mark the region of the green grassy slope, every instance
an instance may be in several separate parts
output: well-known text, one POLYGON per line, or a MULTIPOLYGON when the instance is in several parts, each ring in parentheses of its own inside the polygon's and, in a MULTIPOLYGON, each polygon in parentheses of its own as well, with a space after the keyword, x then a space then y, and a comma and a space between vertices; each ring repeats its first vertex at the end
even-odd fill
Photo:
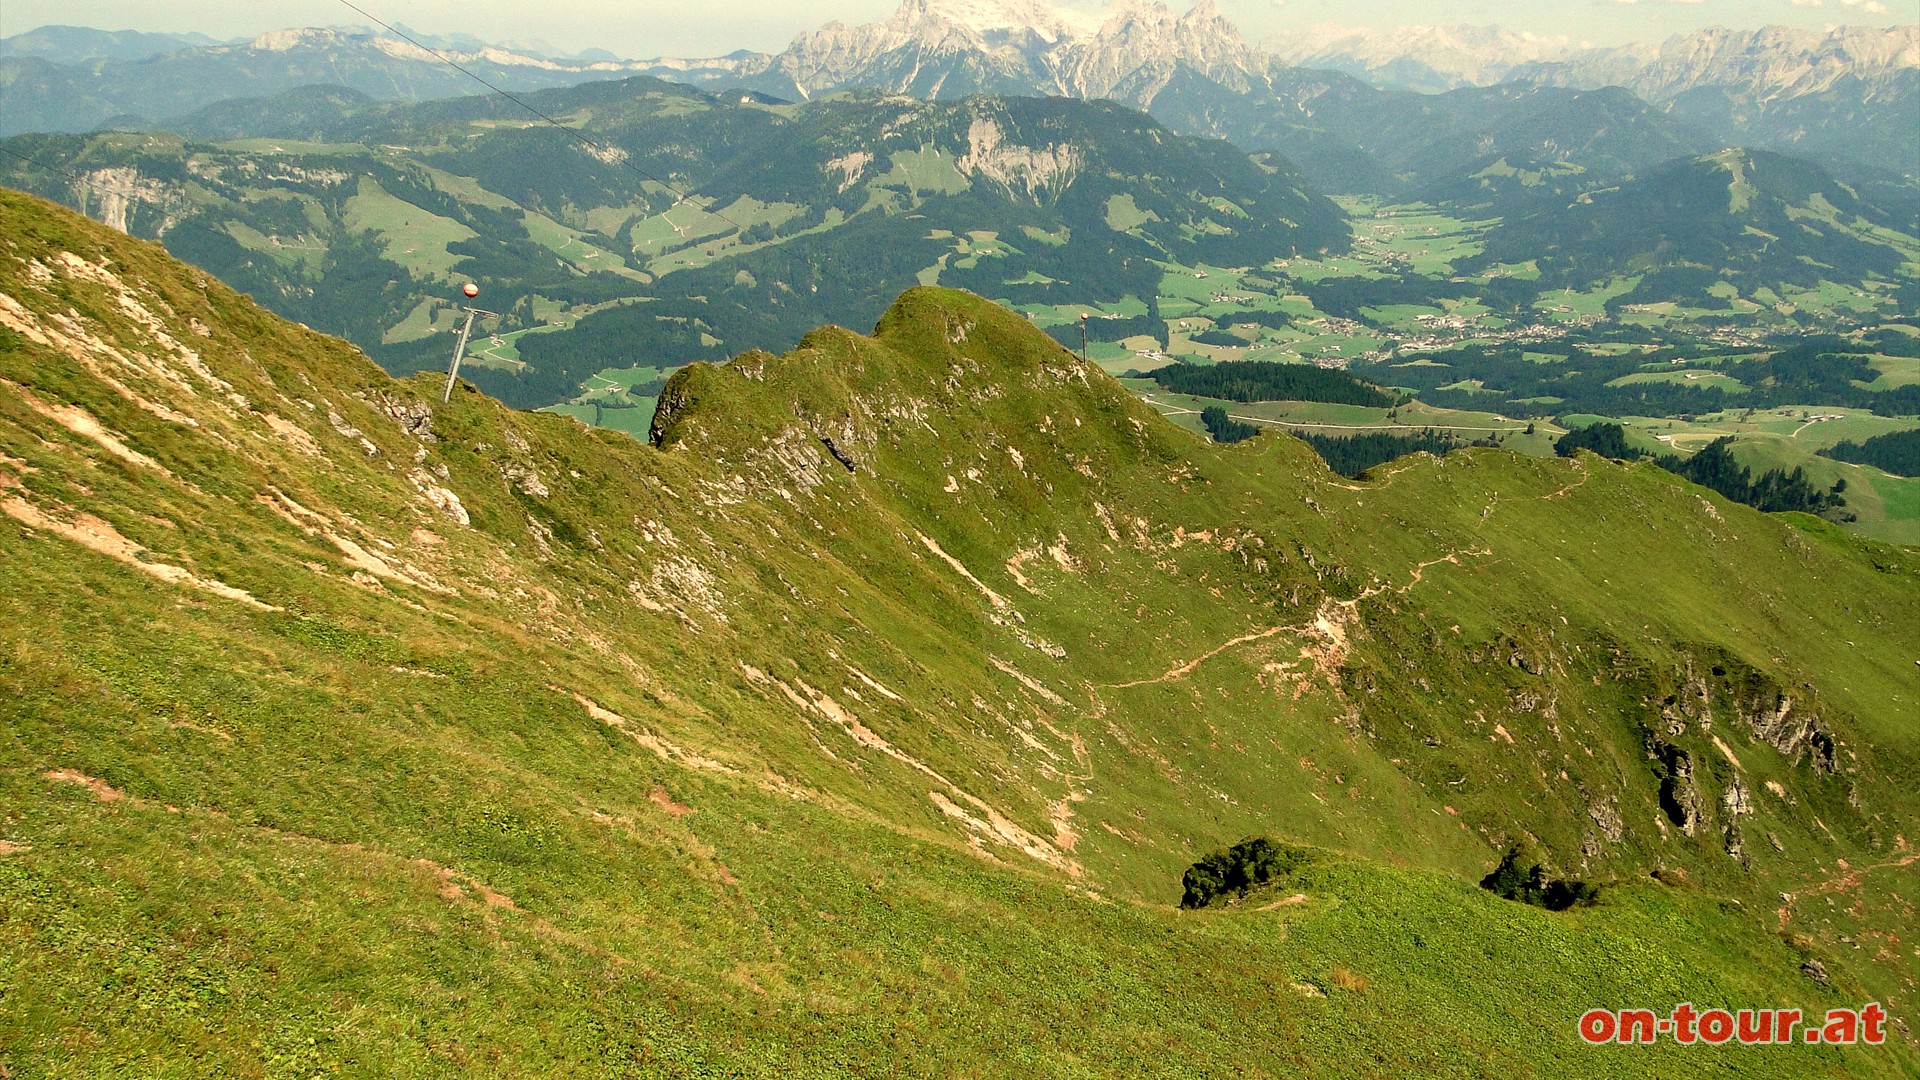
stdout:
POLYGON ((1473 451, 1403 463, 1349 484, 1283 436, 1218 449, 1179 428, 995 304, 936 288, 904 295, 869 337, 825 327, 790 354, 685 368, 663 388, 651 446, 554 415, 515 413, 464 387, 444 407, 430 378, 393 382, 349 346, 280 321, 161 252, 23 196, 0 194, 0 701, 0 1060, 19 1076, 145 1075, 1140 1076, 1907 1075, 1920 1059, 1904 1029, 1884 1048, 1590 1050, 1574 1034, 1586 1007, 1701 1003, 1819 1008, 1881 999, 1900 1015, 1917 975, 1910 944, 1920 566, 1911 553, 1734 507, 1657 469, 1473 451), (1198 855, 1255 832, 1324 849, 1324 859, 1242 904, 1180 912, 1179 875, 1198 855), (1499 900, 1474 885, 1516 838, 1606 890, 1600 906, 1556 914, 1499 900), (1799 974, 1807 958, 1826 964, 1831 991, 1799 974))

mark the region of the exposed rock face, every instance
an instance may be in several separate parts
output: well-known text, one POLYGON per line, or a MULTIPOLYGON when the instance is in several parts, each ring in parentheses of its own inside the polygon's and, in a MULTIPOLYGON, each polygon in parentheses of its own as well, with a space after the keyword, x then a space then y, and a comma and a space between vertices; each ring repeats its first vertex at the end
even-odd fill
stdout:
POLYGON ((842 86, 877 87, 928 98, 951 97, 1046 79, 1049 74, 1043 58, 1064 39, 1084 31, 1086 26, 1033 3, 943 3, 938 0, 908 0, 885 22, 852 27, 836 22, 796 39, 786 52, 762 59, 756 73, 764 83, 791 89, 799 98, 842 86))
POLYGON ((1545 664, 1516 642, 1512 649, 1509 659, 1509 665, 1530 675, 1538 676, 1543 674, 1545 670, 1545 664))
POLYGON ((1801 966, 1801 973, 1808 978, 1824 988, 1831 988, 1831 982, 1823 963, 1817 959, 1810 959, 1801 966))
POLYGON ((1624 835, 1624 823, 1616 805, 1611 799, 1604 801, 1597 801, 1589 805, 1587 813, 1602 835, 1611 843, 1620 843, 1624 835))
POLYGON ((1686 751, 1670 744, 1657 744, 1654 749, 1656 757, 1662 764, 1663 774, 1659 796, 1661 805, 1671 821, 1687 836, 1695 836, 1704 815, 1704 800, 1694 778, 1694 763, 1686 751))
POLYGON ((652 445, 660 447, 665 445, 666 435, 675 425, 691 404, 692 398, 681 375, 667 382, 658 400, 655 413, 650 425, 649 440, 652 445))
POLYGON ((1804 710, 1796 711, 1793 697, 1783 691, 1759 694, 1744 710, 1755 739, 1767 743, 1797 764, 1805 757, 1816 771, 1834 773, 1837 767, 1835 757, 1836 745, 1833 737, 1819 726, 1818 718, 1804 710))
POLYGON ((653 73, 706 85, 748 86, 782 98, 808 98, 838 89, 871 88, 941 101, 988 93, 1106 99, 1151 112, 1182 133, 1242 140, 1260 137, 1273 117, 1298 112, 1335 125, 1352 117, 1341 108, 1366 97, 1355 77, 1390 90, 1435 91, 1506 83, 1519 96, 1536 86, 1590 90, 1621 86, 1687 125, 1789 152, 1804 147, 1906 171, 1908 160, 1859 143, 1886 136, 1903 147, 1914 101, 1920 100, 1920 27, 1846 27, 1829 33, 1774 27, 1743 31, 1707 30, 1663 43, 1573 51, 1565 40, 1517 34, 1494 27, 1412 28, 1380 34, 1302 34, 1254 47, 1206 0, 1179 16, 1160 3, 1121 0, 1100 20, 1026 0, 907 0, 887 21, 851 27, 836 23, 803 36, 780 55, 691 62, 653 73), (1244 112, 1248 100, 1260 100, 1261 121, 1244 112))
POLYGON ((1695 670, 1691 659, 1688 664, 1685 688, 1681 696, 1683 711, 1698 721, 1703 731, 1711 730, 1712 724, 1711 706, 1712 702, 1711 689, 1705 676, 1695 670))
POLYGON ((691 630, 704 630, 702 622, 694 617, 697 613, 714 623, 725 624, 728 620, 725 601, 718 578, 704 566, 685 554, 674 552, 661 557, 653 566, 648 576, 628 581, 628 592, 641 607, 654 611, 672 612, 691 630))
POLYGON ((410 479, 425 501, 436 511, 461 526, 471 526, 470 514, 455 493, 438 483, 435 476, 422 469, 415 469, 410 475, 410 479))
POLYGON ((1730 819, 1743 815, 1753 814, 1754 810, 1750 792, 1739 776, 1735 774, 1723 796, 1722 804, 1730 819))
POLYGON ((1722 806, 1726 814, 1725 849, 1728 855, 1739 861, 1743 867, 1751 864, 1745 850, 1743 837, 1739 827, 1739 817, 1755 813, 1750 791, 1737 773, 1731 780, 1722 798, 1722 806))
POLYGON ((550 490, 533 467, 516 462, 509 462, 501 467, 503 478, 516 489, 529 496, 542 499, 549 498, 550 490))
POLYGON ((1511 74, 1511 81, 1577 88, 1622 86, 1696 130, 1726 132, 1742 144, 1804 155, 1832 156, 1904 171, 1912 169, 1911 126, 1920 93, 1920 25, 1840 28, 1827 33, 1776 27, 1736 31, 1716 27, 1654 46, 1642 45, 1592 51, 1565 61, 1523 66, 1511 74))
POLYGON ((750 474, 748 479, 775 492, 810 492, 825 481, 827 464, 832 458, 822 452, 823 444, 794 429, 788 429, 762 447, 747 452, 745 463, 750 474))
POLYGON ((1511 706, 1514 712, 1524 714, 1538 714, 1543 720, 1552 721, 1558 719, 1558 698, 1550 689, 1538 692, 1527 688, 1514 693, 1511 706))
POLYGON ((1175 16, 1162 4, 1136 1, 1118 4, 1095 36, 1066 57, 1064 86, 1071 95, 1088 98, 1111 98, 1145 110, 1183 66, 1233 90, 1242 90, 1262 78, 1272 61, 1267 54, 1246 44, 1233 24, 1221 16, 1211 0, 1201 0, 1182 16, 1175 16))
POLYGON ((1734 859, 1743 867, 1750 867, 1750 860, 1745 851, 1743 838, 1737 824, 1730 821, 1725 829, 1724 844, 1727 854, 1734 859))
POLYGON ((1374 31, 1335 27, 1311 29, 1261 43, 1278 58, 1296 66, 1342 71, 1384 88, 1434 92, 1513 80, 1586 89, 1623 85, 1648 101, 1663 102, 1704 86, 1734 86, 1786 97, 1823 92, 1847 77, 1875 80, 1900 69, 1920 66, 1920 29, 1911 25, 1888 27, 1840 27, 1827 32, 1774 26, 1747 30, 1710 28, 1657 43, 1645 42, 1605 48, 1575 48, 1567 38, 1518 33, 1496 26, 1416 26, 1374 31))
POLYGON ((1661 701, 1660 714, 1670 735, 1679 736, 1696 724, 1703 733, 1712 729, 1712 690, 1705 676, 1696 671, 1691 657, 1686 666, 1683 685, 1677 692, 1669 694, 1661 701))
POLYGON ((971 123, 968 135, 970 151, 957 162, 956 168, 964 176, 979 176, 1001 186, 1011 194, 1040 202, 1049 194, 1056 194, 1071 185, 1082 165, 1082 154, 1071 144, 1055 144, 1038 148, 1008 143, 1000 126, 990 117, 976 116, 971 123))
POLYGON ((423 402, 405 399, 388 393, 375 393, 368 403, 394 420, 404 433, 426 441, 438 441, 432 429, 432 411, 430 406, 423 402))
POLYGON ((184 207, 186 201, 159 181, 141 176, 137 169, 129 167, 110 167, 91 171, 75 186, 80 208, 118 231, 128 232, 132 213, 143 204, 173 208, 184 207))
POLYGON ((1676 709, 1674 699, 1670 697, 1662 706, 1660 714, 1667 734, 1676 737, 1685 733, 1688 729, 1688 723, 1686 717, 1676 709))
POLYGON ((832 457, 839 462, 851 473, 855 473, 859 470, 856 459, 846 451, 830 436, 821 436, 821 442, 832 457))

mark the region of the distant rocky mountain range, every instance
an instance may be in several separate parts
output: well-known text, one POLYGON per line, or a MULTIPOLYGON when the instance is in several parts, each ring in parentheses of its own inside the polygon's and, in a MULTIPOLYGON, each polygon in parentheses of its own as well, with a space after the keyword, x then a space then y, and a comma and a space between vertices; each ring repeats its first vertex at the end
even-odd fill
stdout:
MULTIPOLYGON (((1851 182, 1920 177, 1920 147, 1911 122, 1920 112, 1920 25, 1882 28, 1707 30, 1654 45, 1574 50, 1566 42, 1489 27, 1412 28, 1388 32, 1312 31, 1263 45, 1249 43, 1209 0, 1180 15, 1154 0, 1122 0, 1095 16, 1033 0, 905 0, 887 20, 863 25, 827 24, 776 54, 744 52, 704 59, 617 60, 601 52, 561 59, 540 48, 492 46, 471 38, 416 38, 505 89, 520 91, 646 74, 715 91, 738 89, 799 101, 846 89, 874 89, 937 101, 983 93, 1108 99, 1148 112, 1181 134, 1231 139, 1247 150, 1284 152, 1321 188, 1409 195, 1446 177, 1405 167, 1446 137, 1462 165, 1523 132, 1529 115, 1567 120, 1567 93, 1623 86, 1666 122, 1649 145, 1686 153, 1738 145, 1810 156, 1851 182)), ((363 30, 299 28, 227 45, 188 41, 155 56, 153 35, 116 35, 51 27, 0 42, 0 133, 175 127, 180 118, 219 103, 323 83, 380 100, 422 100, 475 92, 474 82, 407 40, 363 30)), ((1633 142, 1652 118, 1633 108, 1608 107, 1602 126, 1539 137, 1550 160, 1566 146, 1633 142)))
POLYGON ((1626 88, 1695 132, 1702 150, 1738 144, 1811 154, 1845 174, 1860 174, 1860 164, 1909 176, 1920 174, 1910 122, 1920 109, 1920 26, 1802 31, 1776 27, 1748 31, 1706 30, 1656 45, 1574 50, 1567 42, 1488 27, 1412 28, 1388 32, 1313 32, 1255 47, 1207 0, 1178 15, 1160 2, 1122 0, 1097 18, 1061 13, 1029 0, 906 0, 887 21, 859 26, 833 24, 800 37, 783 53, 656 67, 647 73, 713 86, 739 85, 777 96, 802 98, 846 88, 875 88, 931 99, 983 92, 1109 98, 1152 113, 1182 133, 1230 138, 1252 149, 1286 151, 1322 184, 1355 174, 1348 144, 1364 143, 1382 116, 1421 116, 1431 107, 1406 95, 1496 87, 1626 88))
POLYGON ((1707 29, 1685 36, 1676 36, 1660 44, 1584 50, 1564 57, 1514 66, 1508 76, 1519 80, 1585 88, 1618 85, 1652 102, 1669 102, 1689 92, 1709 86, 1738 86, 1792 97, 1824 92, 1850 79, 1877 81, 1920 68, 1920 24, 1886 28, 1840 27, 1824 32, 1772 26, 1749 30, 1707 29))
POLYGON ((1515 32, 1500 26, 1414 26, 1379 31, 1338 26, 1316 27, 1265 40, 1261 46, 1282 61, 1296 66, 1343 71, 1381 88, 1435 93, 1472 86, 1487 86, 1502 81, 1523 65, 1566 58, 1575 51, 1569 38, 1515 32))
POLYGON ((1027 0, 994 5, 983 0, 906 0, 885 22, 850 27, 836 22, 798 38, 782 53, 739 60, 732 78, 752 88, 795 99, 852 87, 884 89, 928 98, 957 97, 976 92, 1033 93, 1114 100, 1146 108, 1186 71, 1215 83, 1238 88, 1263 80, 1274 59, 1248 43, 1208 0, 1179 16, 1157 1, 1121 0, 1097 20, 1064 13, 1027 0))

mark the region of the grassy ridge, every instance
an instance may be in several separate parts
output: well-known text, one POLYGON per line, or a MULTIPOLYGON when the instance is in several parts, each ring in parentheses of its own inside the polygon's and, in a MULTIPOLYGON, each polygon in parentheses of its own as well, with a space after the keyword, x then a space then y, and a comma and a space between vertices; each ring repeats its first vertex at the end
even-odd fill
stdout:
MULTIPOLYGON (((1852 949, 1904 925, 1904 857, 1917 749, 1901 708, 1920 641, 1920 569, 1909 554, 1734 507, 1656 470, 1469 450, 1348 485, 1290 438, 1211 449, 996 305, 946 290, 910 291, 868 337, 829 327, 790 354, 687 367, 662 388, 656 447, 438 387, 390 380, 347 346, 278 321, 157 250, 9 195, 0 340, 0 552, 17 586, 0 594, 0 805, 0 1058, 18 1074, 87 1076, 135 1059, 146 1074, 553 1075, 1526 1075, 1645 1075, 1650 1056, 1581 1048, 1572 1023, 1591 1004, 1901 1002, 1914 962, 1901 951, 1852 949), (1327 849, 1330 859, 1277 891, 1205 913, 1177 912, 1180 872, 1201 853, 1254 833, 1327 849), (1520 834, 1610 890, 1600 907, 1556 914, 1498 900, 1474 884, 1520 834), (1839 749, 1832 774, 1759 738, 1748 716, 1783 692, 1839 749), (1662 809, 1649 738, 1689 754, 1703 814, 1690 837, 1662 809), (1834 974, 1832 998, 1798 974, 1810 956, 1834 974), (1737 778, 1755 813, 1720 810, 1737 778), (1685 869, 1690 886, 1651 883, 1653 868, 1685 869)), ((1651 1051, 1674 1075, 1902 1075, 1916 1059, 1906 1043, 1872 1050, 1651 1051)))

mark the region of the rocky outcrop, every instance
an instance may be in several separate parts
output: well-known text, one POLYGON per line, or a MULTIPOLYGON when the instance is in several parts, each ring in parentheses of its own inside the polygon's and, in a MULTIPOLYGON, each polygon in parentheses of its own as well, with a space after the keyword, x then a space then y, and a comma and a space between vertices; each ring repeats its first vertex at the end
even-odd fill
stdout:
POLYGON ((1056 144, 1043 147, 1029 147, 1007 141, 999 124, 990 116, 974 116, 968 133, 969 151, 955 165, 962 176, 978 176, 1000 186, 1011 195, 1040 202, 1049 196, 1056 196, 1072 185, 1082 166, 1083 156, 1077 148, 1069 144, 1056 144))
POLYGON ((366 401, 369 405, 396 422, 405 434, 428 442, 437 441, 432 424, 433 417, 431 407, 423 402, 384 392, 376 392, 366 401))
POLYGON ((1606 841, 1617 844, 1621 842, 1624 836, 1624 822, 1617 806, 1612 799, 1592 802, 1587 809, 1587 814, 1606 841))
POLYGON ((1745 851, 1743 838, 1737 823, 1729 822, 1725 828, 1724 837, 1724 846, 1726 853, 1744 868, 1750 866, 1750 860, 1745 851))
POLYGON ((1722 805, 1731 820, 1740 816, 1755 813, 1751 794, 1737 773, 1730 782, 1722 798, 1722 805))
POLYGON ((1516 641, 1512 647, 1508 660, 1509 665, 1530 675, 1539 676, 1545 672, 1546 667, 1545 663, 1516 641))
POLYGON ((545 499, 549 497, 550 490, 534 467, 518 462, 507 462, 501 466, 501 472, 504 480, 522 493, 534 498, 545 499))
POLYGON ((655 412, 650 424, 649 443, 656 447, 665 447, 670 434, 693 403, 694 397, 689 388, 685 369, 667 382, 658 399, 655 412))
POLYGON ((1660 714, 1664 729, 1667 735, 1675 737, 1685 734, 1689 727, 1687 717, 1676 708, 1676 698, 1670 696, 1662 703, 1660 714))
MULTIPOLYGON (((1679 686, 1659 701, 1659 712, 1668 736, 1677 737, 1696 727, 1704 733, 1712 730, 1713 685, 1693 657, 1688 656, 1679 686)), ((1711 670, 1719 677, 1724 677, 1727 668, 1715 665, 1711 670)))
POLYGON ((822 453, 823 444, 800 430, 789 428, 767 442, 764 446, 748 451, 744 461, 749 481, 784 497, 790 497, 795 492, 803 494, 810 492, 826 481, 829 456, 822 453))
POLYGON ((1805 760, 1816 771, 1830 773, 1837 772, 1836 743, 1832 735, 1821 727, 1817 716, 1803 708, 1798 708, 1792 695, 1779 691, 1763 691, 1749 701, 1742 710, 1755 739, 1772 746, 1796 765, 1805 760))
POLYGON ((1705 801, 1694 778, 1695 766, 1688 752, 1670 743, 1654 746, 1654 753, 1661 766, 1660 804, 1667 816, 1687 837, 1695 836, 1704 817, 1705 801))
POLYGON ((849 473, 858 473, 858 465, 856 459, 830 436, 821 436, 821 442, 833 458, 846 468, 849 473))
POLYGON ((440 482, 445 479, 445 466, 439 466, 440 475, 417 468, 411 472, 409 478, 423 499, 435 512, 464 527, 471 525, 471 517, 458 496, 440 482))
POLYGON ((1745 851, 1743 838, 1739 825, 1739 817, 1755 813, 1751 793, 1737 773, 1731 780, 1721 800, 1727 819, 1724 837, 1725 851, 1744 867, 1751 864, 1745 851))

